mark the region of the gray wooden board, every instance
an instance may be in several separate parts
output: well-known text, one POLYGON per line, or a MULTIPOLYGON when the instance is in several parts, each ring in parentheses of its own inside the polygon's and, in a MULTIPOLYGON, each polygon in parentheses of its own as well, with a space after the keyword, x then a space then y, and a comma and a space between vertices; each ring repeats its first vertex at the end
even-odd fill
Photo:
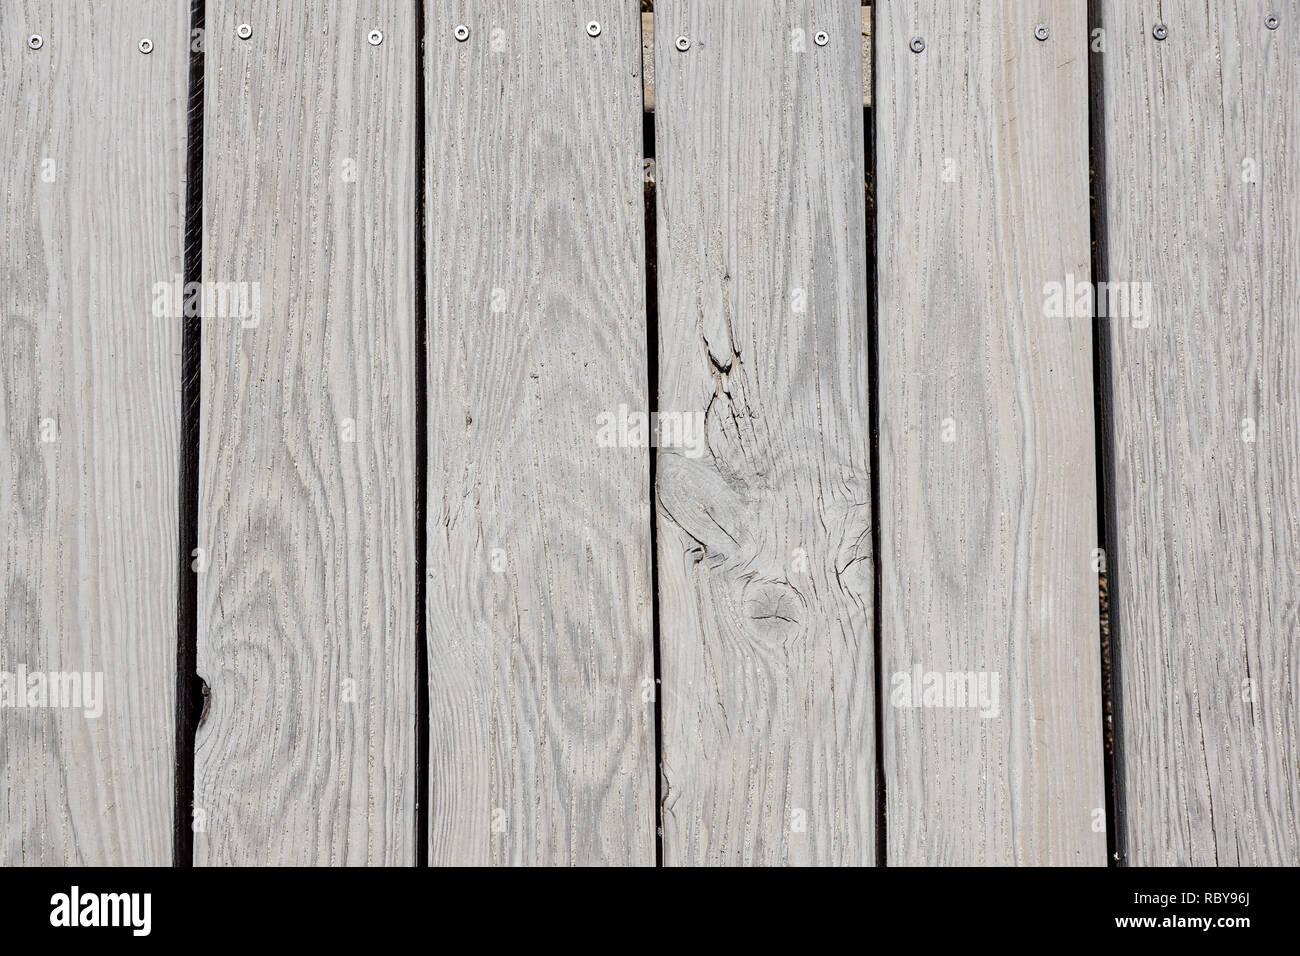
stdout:
POLYGON ((698 423, 698 439, 658 449, 658 567, 662 678, 664 860, 668 864, 871 864, 875 862, 875 757, 867 290, 860 12, 857 0, 733 3, 720 0, 660 0, 656 5, 656 116, 660 412, 698 423), (689 37, 689 51, 676 49, 677 36, 689 37), (813 42, 819 29, 829 34, 825 47, 813 42))
POLYGON ((215 291, 204 296, 199 541, 207 563, 199 578, 198 670, 211 687, 209 710, 198 731, 195 771, 195 857, 198 864, 412 864, 416 857, 415 801, 416 647, 414 628, 415 376, 415 90, 417 42, 413 4, 389 0, 250 6, 219 0, 207 5, 204 185, 204 279, 216 283, 257 283, 260 309, 253 315, 252 287, 228 289, 224 309, 215 291), (253 27, 249 40, 236 37, 241 21, 253 27), (370 30, 382 31, 382 44, 368 43, 370 30))
POLYGON ((1091 555, 1097 540, 1090 312, 1074 318, 1045 316, 1047 283, 1089 280, 1086 5, 1072 0, 929 4, 884 0, 875 13, 878 263, 883 706, 889 865, 1102 864, 1105 850, 1097 579, 1091 555), (986 706, 969 706, 947 674, 983 676, 986 706), (943 695, 924 692, 943 674, 943 695), (1048 25, 1049 40, 1034 39, 1038 24, 1048 25), (925 40, 922 54, 909 49, 914 36, 925 40))
POLYGON ((1126 860, 1137 865, 1300 865, 1300 653, 1300 272, 1300 151, 1300 5, 1295 2, 1164 3, 1107 1, 1101 7, 1107 50, 1098 55, 1104 96, 1104 258, 1110 282, 1150 282, 1151 301, 1144 317, 1109 319, 1115 515, 1112 608, 1118 650, 1119 776, 1126 860), (1158 21, 1170 31, 1163 42, 1151 36, 1158 21), (1269 13, 1281 17, 1277 31, 1264 26, 1269 13))
MULTIPOLYGON (((644 107, 647 112, 654 112, 654 37, 653 14, 649 12, 642 12, 642 30, 644 81, 644 107)), ((871 68, 870 64, 871 48, 871 8, 863 5, 860 10, 861 24, 862 68, 862 105, 868 108, 871 104, 871 91, 870 84, 871 68)), ((676 37, 666 37, 665 42, 675 41, 676 37)))
POLYGON ((162 0, 86 4, 48 0, 0 4, 0 162, 5 178, 0 226, 0 462, 0 669, 11 683, 19 670, 90 674, 91 708, 46 706, 0 709, 0 865, 166 865, 171 862, 174 769, 177 564, 176 560, 181 328, 176 317, 154 315, 154 286, 181 272, 188 48, 186 7, 162 0), (154 42, 150 56, 137 49, 146 36, 154 42), (33 33, 44 40, 39 50, 26 45, 33 33))
POLYGON ((430 863, 654 864, 654 724, 647 448, 602 444, 601 416, 647 410, 640 17, 634 3, 600 0, 584 5, 437 0, 426 5, 428 277, 428 656, 430 719, 430 863), (463 43, 453 36, 458 24, 471 30, 463 43), (588 36, 587 22, 600 23, 599 36, 588 36))

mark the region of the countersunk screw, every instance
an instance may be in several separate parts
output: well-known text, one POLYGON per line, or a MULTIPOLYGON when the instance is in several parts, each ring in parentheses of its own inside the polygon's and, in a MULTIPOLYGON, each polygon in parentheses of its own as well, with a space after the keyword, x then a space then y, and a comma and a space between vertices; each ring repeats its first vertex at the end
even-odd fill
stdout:
POLYGON ((470 34, 470 30, 468 26, 462 24, 455 27, 454 32, 455 39, 460 42, 465 42, 468 38, 470 34))
POLYGON ((239 39, 248 40, 252 35, 252 28, 250 24, 245 23, 238 25, 236 32, 239 39))
POLYGON ((33 34, 28 37, 27 44, 30 49, 34 50, 38 50, 42 47, 44 42, 42 36, 38 34, 33 34))
POLYGON ((1277 30, 1280 22, 1278 17, 1274 15, 1271 15, 1266 18, 1265 23, 1268 30, 1277 30))
POLYGON ((153 42, 147 38, 139 40, 138 48, 141 53, 147 55, 151 53, 153 49, 153 42))
POLYGON ((1046 41, 1049 37, 1049 30, 1047 26, 1039 24, 1035 29, 1034 34, 1037 40, 1042 41, 1046 41))
POLYGON ((814 37, 814 41, 817 46, 826 46, 829 40, 828 35, 826 31, 818 31, 814 37))
POLYGON ((1154 25, 1152 32, 1154 39, 1164 41, 1168 35, 1168 27, 1162 23, 1154 25))
POLYGON ((594 38, 599 36, 601 32, 601 26, 599 22, 594 20, 587 23, 586 27, 586 31, 588 35, 594 38))
POLYGON ((923 38, 919 36, 915 36, 910 43, 910 49, 915 53, 920 53, 924 51, 925 47, 925 42, 923 38))
POLYGON ((370 45, 375 46, 380 45, 383 40, 383 35, 381 31, 377 30, 371 30, 368 35, 367 38, 370 45))
POLYGON ((690 48, 691 42, 689 38, 685 35, 681 35, 676 38, 675 46, 678 51, 685 52, 690 48))

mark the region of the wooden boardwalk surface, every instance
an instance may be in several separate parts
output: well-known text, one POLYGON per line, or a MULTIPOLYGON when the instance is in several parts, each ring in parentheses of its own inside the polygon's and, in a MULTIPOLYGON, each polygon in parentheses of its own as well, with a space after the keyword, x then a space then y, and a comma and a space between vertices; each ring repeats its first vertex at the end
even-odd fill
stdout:
POLYGON ((663 41, 657 45, 656 167, 658 240, 659 413, 698 422, 700 440, 658 449, 657 521, 662 671, 664 855, 671 864, 864 864, 874 862, 876 820, 871 511, 867 303, 860 48, 850 38, 861 21, 854 1, 797 8, 776 2, 734 5, 662 0, 655 13, 668 35, 692 38, 686 53, 663 41), (840 42, 817 46, 816 31, 832 32, 840 42))
POLYGON ((1298 229, 1300 213, 1300 10, 1292 3, 1280 28, 1267 30, 1260 3, 1242 1, 1206 7, 1185 4, 1162 42, 1152 40, 1156 4, 1104 3, 1108 46, 1104 57, 1104 260, 1110 282, 1149 282, 1152 298, 1143 316, 1108 318, 1114 470, 1114 626, 1120 651, 1117 678, 1121 754, 1122 840, 1133 864, 1257 865, 1300 864, 1300 689, 1297 685, 1300 615, 1300 289, 1298 229))
POLYGON ((606 447, 595 440, 598 416, 647 407, 647 377, 639 19, 633 5, 613 0, 588 5, 600 35, 590 37, 574 10, 555 17, 540 5, 494 2, 429 4, 426 50, 427 142, 438 145, 428 168, 428 619, 430 816, 430 863, 654 864, 654 736, 653 675, 648 461, 644 448, 606 447), (471 30, 467 41, 455 39, 460 24, 471 30))
POLYGON ((657 0, 647 21, 633 0, 525 4, 501 0, 305 0, 299 3, 26 0, 0 5, 0 307, 0 865, 1300 865, 1300 276, 1300 9, 1295 0, 1199 5, 1165 0, 921 3, 910 0, 657 0))
POLYGON ((890 861, 918 864, 1099 864, 1105 860, 1105 830, 1093 830, 1093 810, 1103 807, 1097 581, 1091 555, 1097 545, 1090 316, 1048 318, 1042 308, 1044 283, 1089 276, 1086 22, 1081 4, 1057 3, 1047 42, 1035 38, 1036 16, 1004 3, 997 18, 975 17, 946 4, 918 13, 899 4, 879 4, 876 128, 878 187, 882 665, 889 699, 883 708, 890 861), (975 675, 976 696, 963 706, 928 706, 922 694, 928 674, 975 675), (924 51, 911 51, 911 37, 923 36, 924 51))
POLYGON ((187 19, 175 3, 83 4, 44 2, 0 5, 0 152, 6 177, 0 244, 0 503, 4 544, 0 556, 0 669, 8 683, 0 700, 0 864, 165 865, 171 858, 175 721, 180 349, 180 323, 155 309, 155 283, 168 283, 181 272, 186 152, 187 19), (79 678, 73 706, 50 707, 51 676, 79 678), (136 49, 145 34, 155 43, 148 57, 136 49))
MULTIPOLYGON (((239 38, 240 4, 217 0, 207 8, 204 153, 204 279, 212 284, 256 282, 257 298, 220 316, 218 294, 208 294, 203 333, 199 510, 198 670, 212 689, 196 746, 194 807, 207 818, 194 839, 198 864, 408 864, 414 862, 416 705, 415 562, 414 207, 417 170, 412 122, 416 48, 411 5, 352 2, 280 6, 275 19, 258 22, 248 39, 239 38), (384 33, 382 46, 367 43, 371 28, 384 33)), ((245 302, 238 288, 226 300, 245 302)))

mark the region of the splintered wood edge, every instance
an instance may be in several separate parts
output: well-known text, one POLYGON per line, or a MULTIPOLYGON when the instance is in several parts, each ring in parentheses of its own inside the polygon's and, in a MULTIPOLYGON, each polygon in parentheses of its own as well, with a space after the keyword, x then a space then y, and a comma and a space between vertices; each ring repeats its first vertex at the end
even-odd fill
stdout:
MULTIPOLYGON (((641 14, 642 32, 643 90, 644 111, 650 113, 654 111, 654 13, 644 12, 641 14)), ((864 5, 861 9, 861 36, 863 63, 862 87, 864 108, 871 106, 871 45, 870 41, 871 25, 871 7, 864 5)))

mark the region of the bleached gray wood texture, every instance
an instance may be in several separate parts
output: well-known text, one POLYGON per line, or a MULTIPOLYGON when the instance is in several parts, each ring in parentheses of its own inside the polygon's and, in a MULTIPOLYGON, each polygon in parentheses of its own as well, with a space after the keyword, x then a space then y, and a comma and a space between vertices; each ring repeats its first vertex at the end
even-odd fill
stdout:
POLYGON ((1099 56, 1104 92, 1104 254, 1109 281, 1151 282, 1152 301, 1144 317, 1108 320, 1111 349, 1115 511, 1112 610, 1119 653, 1120 779, 1125 857, 1133 865, 1300 865, 1300 651, 1300 235, 1300 3, 1250 0, 1217 4, 1107 1, 1101 6, 1107 49, 1099 56), (1150 32, 1157 21, 1168 25, 1168 39, 1159 43, 1150 32), (1277 31, 1264 26, 1269 13, 1281 17, 1277 31))
POLYGON ((654 864, 654 724, 647 448, 598 445, 598 416, 647 410, 640 17, 635 3, 607 0, 581 5, 490 0, 431 0, 426 7, 426 82, 428 162, 428 653, 430 720, 430 863, 654 864), (453 36, 460 23, 471 29, 464 43, 453 36), (593 19, 602 27, 596 38, 585 30, 593 19))
POLYGON ((1045 317, 1045 284, 1090 277, 1087 127, 1086 5, 1078 2, 931 4, 885 0, 876 6, 876 106, 878 231, 883 706, 889 864, 1103 864, 1106 830, 1093 828, 1104 806, 1097 577, 1091 563, 1097 539, 1090 317, 1045 317), (924 673, 982 673, 998 680, 997 708, 905 706, 902 677, 918 668, 924 673), (1048 41, 1034 39, 1040 22, 1049 26, 1048 41), (915 36, 924 38, 924 53, 908 48, 915 36))
POLYGON ((416 858, 415 806, 416 652, 414 616, 415 374, 416 30, 413 4, 391 0, 256 5, 214 0, 207 8, 203 274, 208 281, 259 283, 260 317, 221 316, 214 295, 207 296, 203 336, 199 542, 208 562, 199 579, 198 670, 212 688, 208 713, 198 730, 194 804, 206 817, 206 830, 194 834, 197 864, 412 864, 416 858), (253 27, 249 40, 235 35, 242 21, 253 27), (378 46, 366 42, 372 28, 384 34, 378 46))
POLYGON ((4 177, 0 241, 0 533, 0 671, 102 673, 102 715, 91 719, 83 708, 0 709, 0 865, 168 865, 172 859, 177 562, 177 492, 180 394, 180 322, 152 312, 154 285, 181 271, 184 187, 187 10, 165 0, 95 3, 48 1, 0 4, 0 164, 4 177), (136 49, 143 36, 156 44, 148 57, 136 49), (32 33, 44 39, 40 50, 26 46, 32 33))
POLYGON ((700 417, 708 445, 659 449, 657 500, 662 686, 664 859, 667 864, 874 864, 876 851, 868 342, 860 12, 857 1, 728 3, 723 0, 660 0, 656 5, 656 116, 660 412, 700 417), (691 39, 684 54, 671 42, 681 34, 691 39), (827 46, 814 44, 817 30, 828 31, 827 46))
MULTIPOLYGON (((642 23, 644 83, 644 107, 647 112, 654 111, 654 38, 653 13, 642 12, 642 23)), ((871 7, 861 6, 860 14, 862 61, 862 102, 864 107, 869 107, 871 103, 870 75, 871 37, 871 7)), ((673 42, 677 37, 666 37, 664 42, 673 42)))

